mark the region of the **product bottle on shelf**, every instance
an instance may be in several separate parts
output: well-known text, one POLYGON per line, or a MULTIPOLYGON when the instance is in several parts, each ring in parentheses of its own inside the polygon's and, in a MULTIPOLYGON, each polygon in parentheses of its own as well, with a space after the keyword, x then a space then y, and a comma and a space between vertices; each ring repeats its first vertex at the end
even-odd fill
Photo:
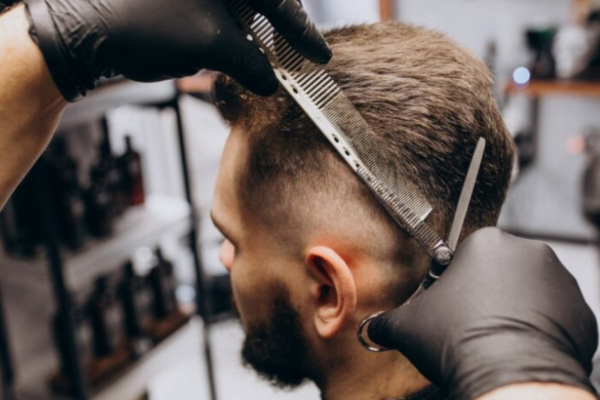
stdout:
POLYGON ((128 199, 128 203, 133 206, 143 204, 145 200, 144 186, 143 182, 142 171, 141 157, 139 153, 133 149, 130 135, 125 137, 126 147, 126 151, 118 160, 119 167, 121 174, 124 191, 128 199))
POLYGON ((98 359, 113 354, 122 337, 122 317, 121 308, 114 293, 110 288, 108 278, 104 276, 96 279, 94 291, 89 300, 87 309, 89 314, 92 330, 94 354, 98 359))
POLYGON ((101 122, 102 132, 102 136, 98 150, 98 160, 96 164, 92 169, 95 171, 94 174, 104 179, 104 183, 112 198, 112 213, 116 216, 121 215, 126 209, 128 205, 128 200, 127 195, 124 190, 122 179, 121 172, 117 164, 117 159, 112 153, 109 134, 108 121, 104 117, 101 122))
POLYGON ((17 219, 15 199, 11 196, 0 213, 0 237, 2 241, 4 250, 7 254, 11 255, 18 254, 18 250, 21 234, 17 219))
POLYGON ((174 267, 173 263, 169 260, 165 258, 161 248, 158 245, 154 250, 154 252, 159 264, 164 272, 166 289, 165 290, 169 298, 169 301, 173 304, 173 308, 177 308, 177 299, 176 295, 177 287, 177 282, 174 271, 174 267))
POLYGON ((90 174, 90 185, 85 194, 85 201, 87 228, 90 234, 95 237, 100 238, 106 237, 112 233, 114 218, 114 214, 112 206, 112 196, 106 185, 103 172, 100 170, 93 169, 90 174))
MULTIPOLYGON (((58 352, 60 363, 60 372, 63 377, 69 376, 68 363, 68 344, 66 343, 67 329, 67 323, 66 318, 70 317, 74 324, 75 328, 75 337, 80 361, 81 365, 85 365, 90 358, 91 346, 91 335, 89 323, 82 308, 77 305, 72 296, 69 297, 71 307, 67 311, 69 315, 58 313, 54 315, 51 322, 54 341, 58 352)), ((57 389, 65 389, 63 386, 57 389)))
POLYGON ((81 193, 79 189, 71 185, 71 189, 64 193, 60 206, 60 212, 62 236, 65 244, 72 250, 77 250, 81 248, 85 241, 85 208, 81 193))
POLYGON ((31 258, 36 256, 42 242, 41 215, 41 211, 39 205, 39 189, 41 174, 44 167, 40 165, 43 160, 39 160, 32 168, 28 174, 14 192, 2 213, 0 226, 2 230, 3 240, 5 240, 5 250, 11 255, 22 257, 31 258))
POLYGON ((534 54, 534 58, 530 66, 531 76, 535 79, 552 79, 556 77, 556 63, 552 49, 556 33, 556 28, 541 28, 539 29, 527 29, 526 34, 527 43, 534 54))
POLYGON ((78 177, 78 164, 69 154, 66 141, 63 137, 56 137, 47 155, 48 163, 48 172, 53 188, 58 219, 60 236, 64 243, 72 250, 77 250, 83 246, 85 238, 85 208, 82 197, 82 191, 79 184, 78 177))
POLYGON ((152 309, 153 316, 158 320, 164 319, 171 315, 176 311, 177 307, 175 295, 176 284, 173 272, 173 267, 172 263, 165 259, 159 247, 155 250, 156 264, 149 272, 148 277, 153 296, 152 309))
POLYGON ((145 330, 150 311, 149 306, 150 298, 148 290, 145 284, 144 279, 136 274, 132 262, 128 261, 122 268, 122 277, 119 286, 118 293, 121 303, 124 319, 124 327, 126 336, 131 346, 132 356, 136 358, 142 355, 149 350, 151 343, 145 330))

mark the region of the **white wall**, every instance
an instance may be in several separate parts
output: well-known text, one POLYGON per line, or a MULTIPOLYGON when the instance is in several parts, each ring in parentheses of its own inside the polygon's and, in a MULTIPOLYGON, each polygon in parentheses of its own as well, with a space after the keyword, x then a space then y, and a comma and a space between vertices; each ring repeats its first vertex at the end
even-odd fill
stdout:
MULTIPOLYGON (((570 0, 396 0, 397 18, 402 21, 438 30, 444 32, 480 56, 484 54, 486 43, 491 40, 498 40, 499 70, 505 73, 524 59, 520 53, 524 46, 522 30, 527 26, 562 25, 570 20, 570 0)), ((324 27, 338 25, 375 22, 379 20, 379 1, 373 0, 303 0, 305 7, 315 22, 324 27)))
POLYGON ((498 66, 501 72, 506 72, 506 68, 513 68, 515 62, 522 61, 520 53, 524 46, 523 29, 528 26, 553 25, 561 25, 569 21, 570 5, 570 0, 411 0, 399 0, 397 4, 398 15, 401 20, 445 32, 480 56, 483 56, 487 41, 496 40, 498 44, 498 66))
POLYGON ((375 22, 379 20, 379 2, 375 0, 303 0, 303 3, 308 12, 316 23, 322 26, 341 25, 375 22))

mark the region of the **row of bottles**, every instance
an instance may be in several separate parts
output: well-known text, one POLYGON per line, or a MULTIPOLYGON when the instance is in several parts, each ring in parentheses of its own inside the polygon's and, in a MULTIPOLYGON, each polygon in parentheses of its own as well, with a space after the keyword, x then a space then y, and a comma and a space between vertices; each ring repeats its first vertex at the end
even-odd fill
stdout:
MULTIPOLYGON (((70 316, 75 322, 76 340, 82 364, 86 367, 87 378, 93 383, 98 373, 98 365, 121 367, 127 362, 137 359, 181 325, 182 321, 187 321, 187 317, 180 312, 176 297, 176 282, 172 263, 163 256, 162 251, 158 247, 154 252, 151 266, 147 275, 141 276, 137 274, 131 261, 124 264, 115 283, 109 276, 101 276, 95 280, 93 291, 87 300, 80 305, 73 301, 71 305, 70 316), (166 328, 162 327, 165 323, 170 326, 166 328)), ((58 314, 53 318, 52 326, 61 363, 61 372, 58 376, 68 376, 66 363, 68 348, 65 329, 64 316, 58 314)), ((66 384, 60 383, 60 379, 55 379, 53 385, 56 390, 65 389, 66 384)))
POLYGON ((119 216, 129 207, 143 204, 145 199, 142 172, 141 158, 139 153, 133 149, 130 135, 125 137, 126 149, 123 155, 116 157, 112 154, 108 133, 107 122, 103 120, 103 139, 100 144, 98 162, 90 169, 90 185, 83 198, 87 207, 90 211, 87 215, 87 227, 91 236, 99 238, 105 237, 111 234, 114 219, 119 216))
MULTIPOLYGON (((125 137, 126 151, 116 158, 112 153, 108 133, 107 121, 102 120, 103 134, 98 150, 98 158, 89 171, 89 184, 84 188, 79 179, 79 164, 69 151, 67 141, 61 135, 55 138, 42 158, 34 168, 40 170, 49 185, 57 218, 58 232, 62 243, 71 250, 76 251, 84 245, 86 237, 103 238, 109 236, 112 232, 114 222, 128 207, 144 204, 144 190, 142 172, 141 155, 133 148, 130 136, 125 137)), ((39 199, 42 192, 39 180, 31 172, 17 189, 0 215, 0 234, 6 254, 25 257, 34 257, 43 240, 40 236, 39 199)))

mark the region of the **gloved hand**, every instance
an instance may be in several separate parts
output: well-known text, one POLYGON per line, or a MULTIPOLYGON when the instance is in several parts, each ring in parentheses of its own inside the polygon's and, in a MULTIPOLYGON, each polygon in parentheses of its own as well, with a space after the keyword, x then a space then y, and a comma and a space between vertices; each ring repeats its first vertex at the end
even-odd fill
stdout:
MULTIPOLYGON (((225 0, 25 0, 31 24, 30 34, 41 50, 55 82, 65 98, 71 102, 95 87, 98 78, 122 75, 136 81, 149 82, 192 75, 205 68, 221 71, 229 75, 254 92, 264 95, 275 93, 278 84, 271 67, 259 50, 250 42, 228 13, 225 0)), ((266 16, 280 33, 301 53, 313 61, 323 63, 330 59, 331 53, 323 37, 309 19, 298 0, 244 0, 253 8, 266 16)))
POLYGON ((457 400, 472 400, 492 390, 508 384, 537 381, 562 383, 587 389, 595 393, 588 379, 592 366, 591 360, 598 344, 597 324, 594 316, 584 300, 576 281, 563 266, 549 247, 539 242, 517 238, 494 228, 485 228, 469 236, 459 248, 452 263, 441 278, 411 303, 383 314, 371 322, 368 328, 369 338, 379 345, 399 350, 417 367, 422 374, 457 400))

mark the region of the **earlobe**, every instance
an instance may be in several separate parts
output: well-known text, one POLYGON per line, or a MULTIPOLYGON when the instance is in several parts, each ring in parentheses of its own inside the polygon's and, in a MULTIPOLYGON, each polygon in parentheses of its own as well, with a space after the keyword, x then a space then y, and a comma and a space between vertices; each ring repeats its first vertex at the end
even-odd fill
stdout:
POLYGON ((336 336, 350 320, 356 309, 357 303, 357 295, 356 286, 353 274, 347 262, 333 249, 323 246, 318 246, 310 249, 307 254, 307 265, 315 283, 311 291, 311 297, 314 304, 314 324, 319 335, 326 339, 336 336))

